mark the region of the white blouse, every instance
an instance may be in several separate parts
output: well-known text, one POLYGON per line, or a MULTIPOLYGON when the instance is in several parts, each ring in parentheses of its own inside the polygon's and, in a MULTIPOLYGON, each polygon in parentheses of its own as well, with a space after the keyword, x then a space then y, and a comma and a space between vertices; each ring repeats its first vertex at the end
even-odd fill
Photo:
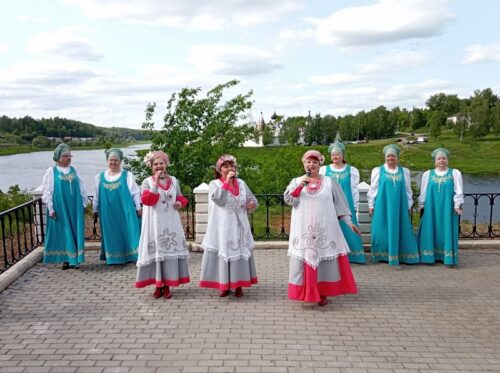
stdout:
MULTIPOLYGON (((368 208, 374 208, 375 200, 378 193, 380 177, 380 169, 381 168, 377 167, 372 170, 371 177, 371 183, 370 188, 367 194, 368 204, 368 208)), ((408 209, 412 208, 413 202, 413 196, 411 186, 411 175, 409 169, 403 167, 403 171, 405 183, 406 196, 407 196, 408 209)), ((383 166, 386 173, 394 174, 398 172, 398 167, 395 169, 390 169, 385 163, 383 166)))
MULTIPOLYGON (((54 212, 53 205, 53 196, 54 186, 53 167, 49 167, 46 171, 43 177, 42 185, 41 185, 43 193, 42 196, 42 201, 46 204, 50 214, 51 213, 54 212)), ((88 203, 88 197, 83 184, 82 180, 76 166, 61 167, 57 165, 56 166, 60 172, 66 175, 70 172, 70 167, 72 167, 75 171, 79 185, 82 202, 84 209, 88 203)))
MULTIPOLYGON (((351 165, 351 175, 350 180, 351 192, 355 211, 356 210, 357 212, 357 208, 359 200, 359 191, 358 187, 360 178, 359 170, 351 165)), ((343 172, 347 166, 347 163, 341 168, 337 169, 331 164, 329 165, 320 167, 319 174, 325 175, 328 167, 329 167, 336 172, 343 172)))
MULTIPOLYGON (((134 176, 131 172, 127 172, 127 186, 132 197, 136 210, 141 210, 141 200, 140 202, 141 194, 140 189, 137 184, 134 176)), ((99 204, 99 188, 100 178, 101 172, 95 176, 94 183, 95 187, 95 191, 93 199, 92 208, 93 212, 97 212, 99 204)), ((109 182, 113 182, 119 179, 122 175, 123 170, 121 170, 119 174, 111 175, 109 170, 104 171, 104 176, 105 180, 109 182)))
MULTIPOLYGON (((463 189, 463 184, 462 175, 460 171, 456 169, 453 169, 452 173, 454 184, 454 195, 453 199, 455 208, 460 208, 464 202, 463 189)), ((430 171, 428 170, 424 172, 422 178, 420 192, 418 199, 419 208, 423 208, 425 203, 427 186, 428 186, 430 171)), ((435 168, 435 172, 438 176, 442 176, 448 172, 448 169, 441 171, 435 168)))

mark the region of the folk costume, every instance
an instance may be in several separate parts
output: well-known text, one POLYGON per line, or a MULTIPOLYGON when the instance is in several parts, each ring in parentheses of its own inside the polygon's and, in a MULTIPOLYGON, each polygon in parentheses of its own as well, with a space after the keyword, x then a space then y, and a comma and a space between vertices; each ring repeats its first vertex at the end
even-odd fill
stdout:
MULTIPOLYGON (((112 174, 109 169, 95 176, 95 193, 93 201, 93 212, 98 214, 101 230, 101 246, 100 259, 105 260, 107 264, 120 264, 137 261, 137 252, 140 235, 140 221, 137 215, 137 211, 141 211, 140 190, 132 173, 122 169, 116 174, 112 174)), ((106 159, 115 158, 122 162, 123 154, 120 149, 113 148, 106 151, 106 159)))
MULTIPOLYGON (((300 178, 294 178, 287 187, 284 196, 285 202, 293 207, 292 211, 288 254, 289 258, 289 273, 288 296, 291 300, 307 302, 322 302, 326 297, 358 292, 348 259, 349 248, 341 229, 338 219, 343 220, 347 225, 351 224, 351 213, 343 192, 337 182, 331 178, 319 174, 319 180, 308 182, 307 186, 302 183, 300 178)), ((322 155, 315 151, 307 151, 303 159, 311 156, 323 161, 322 155)))
MULTIPOLYGON (((417 237, 420 256, 422 263, 433 263, 437 260, 449 266, 458 265, 458 214, 464 201, 462 176, 459 170, 446 167, 446 170, 433 169, 427 171, 423 174, 418 202, 422 213, 417 237)), ((434 159, 438 156, 449 158, 449 152, 443 148, 437 148, 432 154, 434 159)))
MULTIPOLYGON (((410 171, 398 165, 393 170, 385 164, 372 170, 370 188, 368 192, 368 203, 369 209, 374 209, 372 218, 371 237, 372 262, 383 261, 392 266, 397 266, 401 263, 411 264, 419 263, 419 255, 412 224, 410 219, 409 212, 413 204, 413 198, 410 181, 410 171)), ((392 144, 384 147, 384 155, 392 154, 399 158, 399 148, 392 144)))
MULTIPOLYGON (((249 287, 258 282, 255 263, 253 254, 254 242, 248 217, 248 212, 253 212, 258 206, 258 202, 246 184, 242 179, 235 178, 228 182, 222 178, 210 181, 209 186, 208 221, 207 230, 202 243, 204 251, 199 286, 219 290, 221 296, 227 296, 231 288, 236 290, 235 296, 242 296, 242 287, 249 287)), ((216 168, 218 175, 222 176, 221 167, 224 162, 231 162, 236 169, 236 159, 229 155, 222 155, 217 162, 216 168)))
MULTIPOLYGON (((155 297, 161 296, 161 291, 163 287, 163 297, 170 298, 169 286, 175 287, 189 282, 188 263, 189 253, 179 213, 174 206, 177 202, 184 208, 189 202, 182 194, 178 180, 169 174, 163 179, 157 180, 154 175, 144 180, 141 186, 142 191, 141 200, 144 206, 143 211, 137 265, 137 274, 135 286, 141 288, 151 285, 155 285, 158 292, 155 297)), ((168 166, 168 156, 160 150, 146 155, 146 162, 151 163, 157 157, 163 158, 168 166)))
MULTIPOLYGON (((358 169, 348 164, 344 164, 343 168, 336 168, 331 164, 326 166, 321 166, 319 173, 331 178, 334 178, 341 187, 350 209, 352 223, 358 226, 356 212, 359 199, 359 193, 358 186, 360 178, 358 169)), ((348 255, 350 263, 358 263, 363 264, 366 262, 363 244, 361 237, 350 229, 344 221, 340 220, 339 223, 350 250, 348 255)), ((329 145, 329 150, 330 154, 336 152, 344 156, 345 148, 343 144, 339 142, 329 145)))
POLYGON ((44 249, 44 263, 63 263, 63 270, 70 267, 78 268, 78 264, 85 262, 84 247, 84 240, 85 223, 84 210, 88 202, 88 198, 76 167, 68 165, 62 167, 60 160, 64 157, 71 157, 69 146, 63 143, 55 149, 53 159, 58 165, 48 168, 44 175, 42 183, 42 200, 47 206, 46 223, 47 221, 44 249))

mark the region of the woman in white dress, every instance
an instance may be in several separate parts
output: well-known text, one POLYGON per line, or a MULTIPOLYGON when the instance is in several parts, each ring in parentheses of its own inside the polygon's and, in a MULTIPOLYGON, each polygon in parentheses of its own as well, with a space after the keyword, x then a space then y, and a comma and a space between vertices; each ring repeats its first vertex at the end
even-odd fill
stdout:
POLYGON ((215 289, 219 290, 219 296, 224 297, 229 295, 231 289, 235 289, 235 297, 243 296, 243 287, 249 287, 258 281, 253 253, 254 243, 247 213, 254 211, 258 206, 258 202, 244 181, 236 177, 237 166, 236 159, 230 155, 221 155, 216 164, 215 175, 216 179, 211 181, 209 187, 208 226, 202 244, 204 251, 200 279, 200 287, 215 289))
POLYGON ((141 233, 138 253, 136 287, 140 288, 150 285, 155 285, 154 297, 158 299, 162 296, 167 299, 172 297, 171 288, 190 282, 187 262, 189 254, 178 209, 188 205, 188 201, 182 194, 178 180, 167 172, 169 161, 168 155, 161 151, 155 151, 146 155, 144 162, 151 167, 153 175, 144 180, 141 187, 142 188, 141 201, 144 205, 142 219, 141 233))
POLYGON ((306 174, 291 181, 284 194, 285 202, 292 206, 292 212, 288 254, 290 263, 289 270, 288 298, 293 300, 305 302, 317 302, 321 307, 329 303, 327 297, 357 292, 356 284, 351 269, 348 257, 349 248, 341 229, 339 219, 343 220, 351 230, 360 235, 359 229, 351 222, 351 213, 343 192, 339 184, 331 178, 319 174, 319 169, 324 160, 323 154, 315 150, 309 150, 304 155, 302 160, 306 174))

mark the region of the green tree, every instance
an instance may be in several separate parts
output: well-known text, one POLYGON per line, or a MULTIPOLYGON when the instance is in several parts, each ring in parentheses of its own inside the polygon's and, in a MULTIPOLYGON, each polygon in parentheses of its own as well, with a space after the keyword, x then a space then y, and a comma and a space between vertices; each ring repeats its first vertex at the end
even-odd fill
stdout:
POLYGON ((34 147, 41 148, 48 148, 50 145, 50 140, 46 137, 41 135, 36 137, 32 140, 32 144, 34 147))
MULTIPOLYGON (((220 155, 226 153, 230 153, 239 147, 253 135, 253 129, 247 125, 236 125, 243 121, 252 105, 251 97, 253 93, 239 94, 221 103, 223 95, 228 96, 224 91, 235 86, 240 82, 232 80, 226 83, 221 84, 208 91, 205 97, 199 98, 202 88, 183 88, 179 93, 173 93, 167 103, 167 110, 161 130, 155 131, 153 117, 156 107, 156 103, 148 104, 146 110, 146 120, 142 127, 150 132, 153 150, 161 149, 170 155, 171 164, 168 171, 178 177, 182 184, 187 185, 192 189, 202 182, 213 178, 213 166, 220 155)), ((138 161, 130 161, 132 168, 138 175, 139 180, 150 172, 138 161)))
POLYGON ((462 142, 468 131, 470 124, 470 108, 464 101, 460 107, 456 122, 454 125, 454 131, 458 137, 460 142, 462 142))
POLYGON ((496 136, 500 136, 500 103, 497 103, 493 108, 491 112, 491 123, 493 131, 496 136))
POLYGON ((472 137, 477 139, 486 136, 489 132, 491 124, 491 116, 490 97, 484 95, 479 91, 475 91, 475 96, 471 98, 470 111, 470 132, 472 137))
POLYGON ((441 134, 441 127, 445 125, 446 123, 446 119, 447 117, 445 113, 439 110, 434 110, 429 113, 428 126, 429 124, 431 134, 433 137, 438 138, 441 134))
POLYGON ((446 117, 450 116, 459 112, 461 101, 457 95, 447 95, 443 93, 439 93, 431 96, 426 102, 426 104, 430 111, 439 111, 443 112, 446 117))
POLYGON ((427 119, 425 113, 423 109, 415 108, 414 107, 411 113, 411 128, 414 130, 421 128, 426 126, 427 122, 427 119))

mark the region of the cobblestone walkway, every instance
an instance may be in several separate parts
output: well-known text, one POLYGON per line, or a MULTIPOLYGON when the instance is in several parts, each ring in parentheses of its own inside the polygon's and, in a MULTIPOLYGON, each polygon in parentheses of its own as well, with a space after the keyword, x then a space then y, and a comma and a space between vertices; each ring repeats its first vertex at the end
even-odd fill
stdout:
POLYGON ((462 250, 459 269, 449 269, 442 266, 404 266, 403 270, 394 270, 383 264, 353 265, 353 270, 360 290, 359 294, 333 298, 327 307, 309 306, 289 301, 286 297, 288 264, 285 250, 258 250, 255 255, 260 283, 246 291, 243 298, 219 298, 215 291, 197 288, 202 254, 193 253, 190 260, 191 284, 174 289, 172 300, 154 299, 150 296, 152 289, 134 289, 135 269, 134 264, 109 267, 99 262, 97 251, 87 252, 87 263, 78 270, 61 271, 58 266, 38 264, 0 295, 0 372, 380 372, 445 372, 500 371, 500 251, 486 250, 462 250))

